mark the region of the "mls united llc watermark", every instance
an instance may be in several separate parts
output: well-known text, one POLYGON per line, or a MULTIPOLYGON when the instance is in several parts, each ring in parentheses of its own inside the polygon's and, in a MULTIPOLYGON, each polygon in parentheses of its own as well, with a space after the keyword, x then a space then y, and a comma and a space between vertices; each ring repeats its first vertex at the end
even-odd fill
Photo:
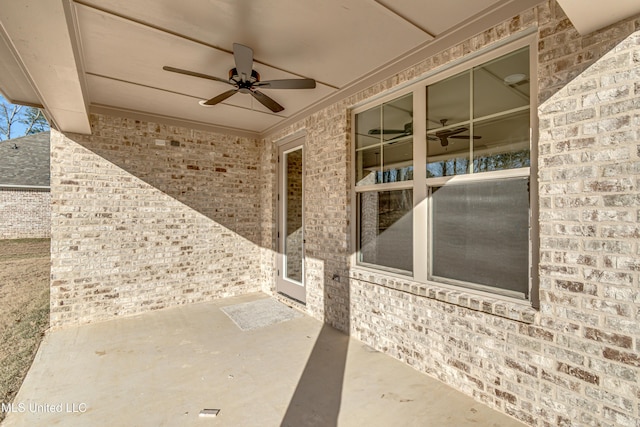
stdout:
POLYGON ((0 411, 3 413, 67 413, 82 413, 86 412, 88 408, 86 403, 59 403, 55 404, 47 403, 40 403, 32 402, 26 403, 22 402, 20 403, 0 403, 0 411))

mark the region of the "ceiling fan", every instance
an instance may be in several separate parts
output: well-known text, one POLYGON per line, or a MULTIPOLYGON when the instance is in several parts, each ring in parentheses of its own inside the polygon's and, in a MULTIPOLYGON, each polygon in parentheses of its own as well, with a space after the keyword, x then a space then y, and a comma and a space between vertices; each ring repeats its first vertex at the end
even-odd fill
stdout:
POLYGON ((246 46, 234 42, 233 49, 235 67, 229 70, 229 76, 228 80, 192 71, 177 68, 169 66, 164 66, 163 70, 177 73, 225 83, 235 87, 210 99, 198 102, 204 106, 213 106, 223 101, 237 93, 250 94, 258 101, 274 113, 283 111, 284 107, 268 96, 258 90, 258 88, 271 89, 311 89, 316 87, 316 82, 312 79, 288 79, 261 81, 259 73, 253 69, 253 50, 246 46))
MULTIPOLYGON (((442 146, 445 147, 449 145, 449 139, 469 139, 470 135, 458 135, 468 130, 468 127, 459 127, 454 129, 446 129, 437 131, 433 134, 428 135, 428 138, 432 140, 439 140, 442 146)), ((412 121, 404 125, 404 129, 384 129, 376 128, 368 131, 368 135, 397 135, 388 141, 391 141, 401 138, 405 136, 412 135, 413 131, 412 121)), ((441 119, 440 122, 444 128, 448 120, 448 119, 441 119)), ((482 137, 474 134, 473 139, 479 139, 482 137)))
MULTIPOLYGON (((434 135, 428 135, 428 138, 432 140, 439 140, 442 147, 446 147, 449 143, 449 139, 468 139, 471 137, 468 135, 458 135, 468 130, 468 128, 463 126, 453 129, 447 129, 436 131, 434 135)), ((443 127, 446 126, 448 119, 441 119, 440 122, 443 127)), ((482 136, 475 135, 471 138, 476 139, 480 139, 482 136)))
POLYGON ((376 128, 368 130, 368 135, 396 135, 393 137, 389 141, 405 137, 406 136, 412 135, 413 131, 413 122, 409 122, 403 125, 403 129, 384 129, 376 128))

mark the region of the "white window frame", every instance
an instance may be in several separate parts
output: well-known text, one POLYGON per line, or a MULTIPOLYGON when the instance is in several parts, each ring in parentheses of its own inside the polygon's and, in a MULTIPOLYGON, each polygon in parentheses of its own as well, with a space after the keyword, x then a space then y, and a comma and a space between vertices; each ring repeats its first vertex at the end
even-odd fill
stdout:
MULTIPOLYGON (((374 264, 359 261, 360 252, 359 248, 360 236, 360 231, 359 214, 360 210, 358 193, 402 190, 414 190, 414 181, 412 180, 357 186, 355 181, 356 177, 355 169, 354 168, 352 187, 354 189, 353 200, 353 205, 356 218, 356 229, 354 234, 356 237, 356 250, 351 264, 369 268, 373 270, 380 270, 397 275, 400 277, 412 276, 412 272, 374 264)), ((378 99, 376 103, 372 104, 368 104, 356 109, 352 110, 352 123, 354 123, 353 130, 353 153, 354 165, 357 154, 355 131, 355 119, 356 115, 363 112, 407 95, 412 92, 415 97, 415 89, 413 86, 402 90, 393 92, 378 99)), ((415 178, 415 158, 413 159, 414 171, 414 180, 415 178)), ((413 101, 414 115, 415 118, 415 98, 413 101)), ((414 131, 413 142, 415 144, 415 129, 414 131)), ((413 148, 413 155, 415 156, 415 145, 413 148)), ((415 195, 413 198, 415 207, 415 195)), ((415 236, 415 229, 412 235, 415 236)), ((413 249, 415 250, 415 244, 413 249)))
POLYGON ((530 302, 535 308, 539 307, 538 284, 538 263, 539 253, 537 161, 538 155, 537 145, 538 139, 537 102, 537 37, 535 33, 528 32, 508 39, 491 48, 484 49, 434 71, 417 81, 413 81, 355 107, 351 110, 352 128, 352 156, 354 163, 351 183, 353 230, 351 243, 354 249, 351 260, 352 267, 399 278, 411 277, 413 281, 461 290, 469 290, 486 296, 503 298, 518 302, 530 302), (426 173, 427 147, 427 133, 426 118, 427 110, 426 87, 460 73, 527 46, 529 47, 530 84, 530 166, 523 168, 432 178, 427 179, 426 173), (430 279, 429 253, 431 242, 429 231, 430 212, 429 199, 429 187, 489 179, 501 179, 512 177, 530 177, 530 213, 529 264, 529 300, 521 299, 502 294, 498 288, 460 286, 452 282, 440 281, 435 282, 430 279), (413 180, 409 181, 356 186, 356 168, 355 131, 356 115, 403 96, 413 91, 413 180), (369 191, 389 191, 399 189, 413 189, 413 272, 400 271, 381 266, 358 262, 360 235, 358 193, 369 191))

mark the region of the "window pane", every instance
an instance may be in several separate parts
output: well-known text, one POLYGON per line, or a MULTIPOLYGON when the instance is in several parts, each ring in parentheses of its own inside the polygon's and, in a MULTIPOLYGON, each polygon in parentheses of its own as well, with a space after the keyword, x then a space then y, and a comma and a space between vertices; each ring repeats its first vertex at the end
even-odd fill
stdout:
POLYGON ((427 87, 427 131, 434 130, 448 126, 454 126, 459 123, 470 121, 470 70, 431 85, 427 87))
POLYGON ((474 83, 474 118, 479 118, 520 107, 529 106, 530 102, 529 83, 529 51, 527 47, 506 55, 475 68, 473 73, 474 83))
POLYGON ((386 141, 398 139, 412 134, 413 107, 412 94, 408 94, 390 102, 383 104, 383 120, 382 124, 383 134, 383 139, 386 141))
POLYGON ((529 109, 524 111, 487 120, 477 122, 474 128, 474 135, 479 136, 474 141, 474 172, 482 172, 517 168, 530 167, 530 140, 529 109))
POLYGON ((458 175, 469 173, 470 146, 469 135, 468 131, 459 134, 460 138, 449 138, 446 144, 438 139, 429 137, 427 140, 427 178, 458 175), (461 138, 466 137, 466 139, 461 138))
POLYGON ((528 293, 529 208, 528 177, 495 181, 485 181, 432 188, 431 202, 432 210, 431 233, 432 240, 431 263, 431 275, 472 284, 478 284, 515 292, 522 296, 528 293))
POLYGON ((413 176, 413 138, 408 136, 385 144, 383 148, 383 182, 395 182, 411 180, 413 176))
POLYGON ((427 87, 427 178, 509 169, 529 166, 529 109, 530 105, 529 82, 529 48, 525 47, 496 59, 427 87), (471 77, 473 77, 473 105, 470 105, 471 77))
POLYGON ((393 182, 404 181, 412 179, 413 147, 413 103, 412 94, 408 94, 383 105, 383 127, 384 133, 383 137, 384 141, 383 152, 383 182, 393 182))
POLYGON ((470 151, 469 133, 470 107, 470 70, 434 84, 427 87, 427 178, 469 173, 470 151))
POLYGON ((374 147, 362 150, 356 152, 356 186, 375 184, 382 182, 381 161, 381 150, 380 146, 374 146, 374 147))
POLYGON ((356 115, 356 186, 412 180, 413 176, 413 103, 412 94, 408 94, 356 115))
POLYGON ((413 203, 412 196, 412 190, 396 190, 392 191, 372 192, 359 193, 360 245, 359 261, 372 264, 408 271, 413 271, 412 214, 413 203))
POLYGON ((367 147, 373 145, 379 145, 381 141, 380 133, 381 135, 381 106, 376 107, 356 115, 355 123, 356 131, 356 149, 367 147))

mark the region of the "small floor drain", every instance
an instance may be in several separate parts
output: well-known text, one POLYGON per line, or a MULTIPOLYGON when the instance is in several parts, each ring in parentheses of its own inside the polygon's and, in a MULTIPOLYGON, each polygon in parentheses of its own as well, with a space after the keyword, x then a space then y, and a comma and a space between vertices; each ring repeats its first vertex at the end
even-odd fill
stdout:
POLYGON ((211 417, 215 417, 219 414, 220 410, 218 409, 204 409, 200 411, 199 416, 202 417, 208 418, 211 417))

